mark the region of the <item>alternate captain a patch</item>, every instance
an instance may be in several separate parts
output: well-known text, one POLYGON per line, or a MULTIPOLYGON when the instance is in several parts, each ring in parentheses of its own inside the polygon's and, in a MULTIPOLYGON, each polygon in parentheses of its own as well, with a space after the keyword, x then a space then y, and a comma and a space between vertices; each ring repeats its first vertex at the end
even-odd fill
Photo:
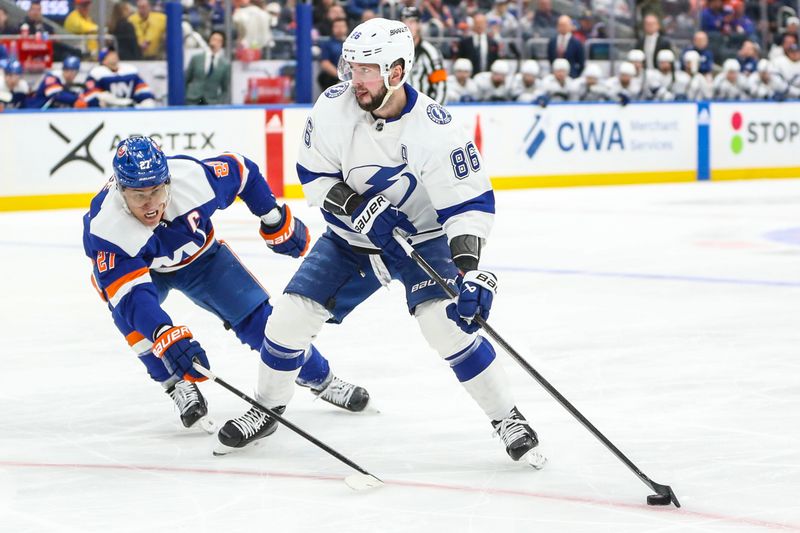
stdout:
POLYGON ((433 102, 432 104, 429 104, 426 111, 429 118, 434 122, 441 125, 448 124, 452 119, 452 117, 448 111, 442 106, 433 102))

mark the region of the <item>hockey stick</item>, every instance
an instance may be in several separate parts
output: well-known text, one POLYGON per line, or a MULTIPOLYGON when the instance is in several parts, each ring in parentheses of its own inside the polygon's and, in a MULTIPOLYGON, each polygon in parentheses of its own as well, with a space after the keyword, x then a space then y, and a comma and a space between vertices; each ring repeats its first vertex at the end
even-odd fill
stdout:
MULTIPOLYGON (((473 318, 489 336, 496 342, 532 377, 560 404, 588 430, 599 440, 645 484, 657 494, 648 496, 647 501, 649 505, 667 505, 671 502, 677 507, 681 506, 675 494, 670 486, 657 483, 653 481, 647 476, 606 437, 555 388, 498 334, 480 315, 473 318)), ((402 247, 408 256, 416 262, 431 278, 435 282, 443 288, 450 298, 456 298, 457 294, 425 259, 403 238, 395 233, 394 238, 402 247)))
POLYGON ((362 490, 382 486, 382 480, 332 448, 306 432, 294 424, 231 385, 195 360, 193 366, 195 370, 212 381, 220 385, 237 396, 268 415, 275 420, 353 469, 359 472, 359 474, 353 474, 344 478, 344 482, 353 490, 362 490))

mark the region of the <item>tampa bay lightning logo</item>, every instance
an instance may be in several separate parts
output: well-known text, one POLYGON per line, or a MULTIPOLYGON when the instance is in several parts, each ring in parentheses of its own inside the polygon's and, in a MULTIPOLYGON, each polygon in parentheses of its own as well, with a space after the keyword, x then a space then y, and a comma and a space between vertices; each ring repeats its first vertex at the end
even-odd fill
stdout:
POLYGON ((448 124, 452 120, 452 116, 450 114, 445 108, 438 104, 433 103, 428 106, 426 111, 429 118, 434 122, 441 125, 448 124))
POLYGON ((327 89, 324 93, 325 96, 332 99, 337 97, 345 93, 349 87, 349 83, 342 83, 333 86, 327 89))
POLYGON ((386 190, 399 183, 403 182, 402 178, 408 179, 408 186, 400 201, 395 204, 395 207, 401 207, 414 191, 417 185, 417 179, 412 173, 406 170, 407 165, 404 163, 394 167, 385 167, 378 165, 366 165, 352 168, 348 173, 345 181, 359 183, 364 183, 370 187, 361 195, 369 198, 386 190))

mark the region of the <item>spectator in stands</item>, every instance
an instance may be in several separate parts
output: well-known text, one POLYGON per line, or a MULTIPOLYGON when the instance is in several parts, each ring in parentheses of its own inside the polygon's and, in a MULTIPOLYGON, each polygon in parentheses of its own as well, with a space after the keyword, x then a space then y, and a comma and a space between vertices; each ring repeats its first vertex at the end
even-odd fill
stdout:
POLYGON ((721 100, 739 100, 747 98, 748 92, 748 85, 746 77, 740 74, 740 63, 735 58, 730 58, 725 60, 722 66, 722 71, 714 78, 713 85, 713 98, 721 100))
POLYGON ((359 23, 363 20, 363 16, 365 9, 375 13, 378 11, 380 2, 377 0, 347 0, 345 8, 351 23, 359 23))
POLYGON ((487 22, 491 25, 496 23, 500 36, 508 38, 516 38, 519 24, 516 17, 509 11, 509 0, 494 0, 494 4, 492 10, 487 13, 487 22))
POLYGON ((320 50, 319 63, 320 71, 317 80, 321 90, 323 91, 329 87, 340 82, 337 69, 339 60, 342 52, 342 46, 349 33, 348 23, 346 18, 340 18, 332 21, 332 34, 329 39, 320 45, 320 50))
POLYGON ((212 31, 224 31, 224 23, 225 13, 223 0, 194 0, 192 5, 185 10, 186 17, 194 30, 200 34, 203 39, 208 39, 212 31))
POLYGON ((732 0, 730 4, 734 13, 734 17, 732 23, 732 33, 739 35, 743 35, 749 40, 756 41, 758 38, 757 29, 755 23, 745 13, 745 4, 744 0, 732 0))
POLYGON ((642 50, 645 55, 645 68, 648 69, 656 68, 656 58, 659 51, 666 49, 671 49, 671 44, 669 40, 661 34, 659 18, 652 14, 649 14, 644 17, 643 24, 643 28, 644 36, 637 41, 636 48, 642 50))
POLYGON ((128 19, 131 15, 132 9, 129 3, 124 0, 119 0, 112 8, 107 24, 107 30, 116 40, 118 53, 121 60, 139 60, 142 56, 142 51, 139 46, 134 26, 128 19))
POLYGON ((511 99, 519 102, 530 103, 534 102, 541 92, 539 85, 540 66, 536 60, 530 59, 522 62, 519 72, 512 78, 510 91, 511 99))
POLYGON ((30 4, 24 20, 20 25, 20 30, 23 24, 27 24, 29 33, 32 36, 38 33, 47 33, 52 34, 54 30, 53 26, 44 22, 42 14, 42 8, 40 0, 33 0, 30 4))
POLYGON ((472 73, 472 64, 467 58, 458 58, 453 63, 453 75, 448 76, 447 85, 447 94, 446 103, 461 102, 467 102, 478 101, 479 93, 477 86, 471 77, 472 73))
POLYGON ((435 36, 450 35, 454 33, 455 29, 455 20, 449 6, 443 3, 442 0, 423 0, 420 10, 420 20, 427 28, 430 35, 435 36))
POLYGON ((746 40, 742 44, 737 54, 736 58, 739 62, 741 67, 741 72, 745 75, 749 77, 752 73, 756 71, 759 58, 759 54, 756 45, 752 41, 746 40))
POLYGON ((26 101, 30 91, 29 87, 26 80, 22 79, 23 68, 20 62, 15 59, 8 62, 4 69, 4 74, 2 79, 0 79, 0 106, 6 109, 16 109, 25 107, 26 101))
POLYGON ((552 4, 551 0, 538 0, 536 9, 534 11, 533 26, 535 35, 548 38, 554 35, 560 13, 556 12, 552 9, 552 4))
POLYGON ((583 69, 585 60, 583 44, 572 34, 573 25, 571 18, 565 14, 558 18, 557 27, 557 35, 549 40, 547 48, 548 58, 551 64, 558 58, 564 58, 569 62, 570 68, 569 76, 576 79, 581 73, 583 69))
POLYGON ((136 0, 137 11, 128 18, 135 30, 139 46, 142 52, 142 58, 148 60, 161 59, 164 55, 164 51, 166 31, 166 17, 164 13, 157 12, 152 10, 151 0, 136 0))
POLYGON ((1 66, 0 64, 0 69, 2 69, 7 65, 8 55, 8 51, 5 45, 1 43, 0 44, 0 61, 4 62, 1 66))
POLYGON ((473 72, 478 73, 485 72, 497 59, 499 55, 499 47, 497 42, 487 34, 487 19, 485 15, 481 13, 476 13, 473 18, 472 35, 462 38, 459 42, 457 56, 469 59, 473 66, 473 72))
POLYGON ((476 74, 473 78, 478 89, 478 101, 510 101, 510 85, 509 81, 510 69, 510 65, 506 60, 498 59, 492 64, 490 72, 481 72, 476 74))
POLYGON ((777 71, 790 86, 800 87, 800 46, 795 43, 787 47, 785 56, 774 59, 774 65, 777 71))
MULTIPOLYGON (((92 35, 97 33, 98 27, 91 17, 89 12, 91 5, 91 0, 75 0, 75 9, 69 13, 64 22, 64 28, 67 32, 78 35, 92 35)), ((87 48, 93 53, 97 51, 98 47, 97 41, 93 39, 87 42, 87 48)))
POLYGON ((579 19, 578 23, 578 27, 574 33, 574 35, 581 43, 585 43, 588 39, 596 37, 594 29, 594 19, 591 11, 584 11, 584 12, 579 19))
POLYGON ((8 21, 8 14, 6 8, 0 5, 0 35, 12 34, 16 33, 15 29, 11 27, 8 21))
POLYGON ((320 36, 330 36, 332 32, 332 22, 337 19, 346 18, 346 13, 343 7, 332 0, 325 0, 315 6, 314 15, 314 28, 316 28, 320 36))
POLYGON ((726 16, 722 0, 708 0, 707 5, 701 12, 701 30, 709 33, 714 32, 720 33, 723 29, 725 16, 726 16))
POLYGON ((708 45, 708 35, 703 31, 697 31, 693 37, 693 45, 685 50, 684 53, 689 50, 694 50, 699 54, 700 58, 699 73, 705 75, 710 75, 712 71, 714 63, 714 59, 713 54, 708 45))
POLYGON ((208 51, 196 54, 192 56, 185 74, 186 92, 186 103, 190 105, 215 105, 228 103, 230 96, 230 64, 226 58, 224 49, 225 37, 223 33, 215 31, 211 35, 208 41, 208 51))
POLYGON ((232 17, 235 26, 238 43, 239 48, 260 50, 271 45, 272 37, 272 30, 270 16, 266 11, 252 4, 250 0, 235 0, 236 7, 232 17))

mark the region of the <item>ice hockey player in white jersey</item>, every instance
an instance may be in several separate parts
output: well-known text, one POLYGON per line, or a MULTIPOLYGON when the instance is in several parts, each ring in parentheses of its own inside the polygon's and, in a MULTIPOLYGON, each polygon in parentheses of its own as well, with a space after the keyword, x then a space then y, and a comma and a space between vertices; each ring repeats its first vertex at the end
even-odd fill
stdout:
MULTIPOLYGON (((240 198, 252 213, 260 228, 260 234, 271 251, 296 258, 305 254, 310 240, 308 229, 285 205, 279 205, 255 162, 237 153, 225 153, 202 161, 186 155, 166 156, 151 138, 135 136, 118 143, 113 160, 114 175, 92 201, 84 220, 83 249, 92 262, 92 283, 111 313, 113 321, 154 380, 160 383, 177 406, 182 424, 187 428, 199 423, 209 431, 214 426, 202 424, 208 412, 207 403, 195 382, 205 379, 191 365, 195 358, 208 369, 207 354, 186 326, 178 326, 160 305, 172 290, 181 292, 193 302, 216 316, 241 342, 257 352, 263 350, 264 328, 272 310, 270 296, 230 249, 216 238, 211 216, 240 198)), ((297 378, 300 385, 310 388, 319 398, 352 412, 364 409, 369 398, 365 390, 334 377, 325 358, 312 346, 297 378)), ((220 453, 236 448, 238 431, 267 433, 276 429, 276 422, 259 411, 220 430, 220 453)))
POLYGON ((82 98, 89 107, 141 107, 146 108, 155 106, 155 97, 147 83, 139 76, 137 68, 132 65, 120 62, 118 53, 112 48, 102 50, 99 55, 99 65, 90 70, 86 83, 86 91, 82 98))
POLYGON ((722 71, 715 77, 712 85, 713 91, 713 98, 721 100, 739 100, 748 98, 748 85, 746 76, 741 74, 741 64, 734 58, 730 58, 725 60, 722 66, 722 71))
POLYGON ((639 84, 639 80, 636 76, 636 70, 633 64, 627 61, 621 63, 617 75, 606 80, 606 86, 611 97, 623 105, 625 105, 631 101, 639 98, 641 91, 639 84))
POLYGON ((748 83, 748 93, 751 98, 759 100, 771 100, 782 101, 788 98, 800 98, 800 88, 794 86, 790 86, 782 77, 775 66, 768 59, 762 59, 758 62, 756 71, 749 76, 748 83))
POLYGON ((697 51, 693 50, 686 50, 683 55, 683 62, 685 71, 690 78, 686 91, 686 99, 690 101, 705 100, 712 98, 712 87, 706 76, 699 72, 701 57, 697 51))
POLYGON ((514 75, 512 80, 510 89, 511 99, 519 102, 530 103, 534 102, 540 95, 542 91, 539 85, 540 66, 536 60, 530 59, 522 62, 519 72, 514 75))
POLYGON ((790 86, 800 87, 800 45, 796 44, 792 44, 787 47, 785 55, 775 58, 773 61, 774 66, 777 71, 790 86))
POLYGON ((671 49, 662 49, 657 54, 656 61, 658 70, 657 75, 660 75, 661 81, 660 91, 652 98, 659 101, 686 100, 689 84, 691 79, 689 75, 681 70, 676 70, 676 65, 675 56, 671 49))
POLYGON ((498 59, 493 62, 491 66, 490 71, 477 73, 473 78, 478 90, 478 97, 479 101, 508 101, 511 99, 510 88, 510 65, 506 60, 498 59))
POLYGON ((541 83, 542 95, 535 101, 539 104, 543 106, 551 102, 562 102, 571 100, 575 100, 575 88, 573 80, 569 77, 570 67, 569 61, 564 58, 558 58, 553 61, 551 68, 552 72, 543 78, 541 83))
POLYGON ((473 102, 479 100, 479 92, 477 86, 472 78, 473 67, 471 61, 465 58, 458 58, 453 63, 453 74, 448 76, 447 89, 447 103, 462 102, 473 102))
POLYGON ((584 69, 580 78, 574 81, 575 93, 576 100, 588 102, 597 102, 608 101, 612 99, 608 91, 607 87, 602 81, 602 75, 600 67, 595 63, 588 63, 584 69))
MULTIPOLYGON (((293 381, 311 343, 326 322, 339 323, 358 305, 393 279, 405 286, 406 304, 430 347, 438 353, 490 421, 513 461, 526 456, 529 463, 541 466, 543 459, 537 453, 538 437, 515 405, 510 385, 490 343, 477 332, 474 316, 488 317, 497 285, 496 275, 480 268, 480 256, 493 224, 495 205, 492 187, 476 145, 447 110, 406 83, 415 56, 409 29, 400 22, 375 17, 357 26, 343 43, 339 75, 344 82, 329 88, 318 99, 305 125, 297 160, 297 172, 309 205, 320 208, 329 230, 319 238, 281 296, 276 298, 264 340, 272 357, 263 358, 256 389, 268 408, 286 406, 294 392, 293 381), (402 233, 425 260, 459 291, 455 302, 405 253, 393 236, 402 233)), ((401 348, 394 348, 381 357, 406 358, 401 348)), ((432 421, 437 415, 434 407, 420 415, 432 421)), ((398 379, 400 390, 414 386, 398 379)), ((356 339, 350 349, 361 349, 356 339)))
POLYGON ((15 59, 6 63, 2 71, 2 75, 0 78, 0 110, 5 109, 15 109, 27 107, 27 100, 30 92, 30 88, 26 80, 22 78, 23 68, 20 62, 15 59))

